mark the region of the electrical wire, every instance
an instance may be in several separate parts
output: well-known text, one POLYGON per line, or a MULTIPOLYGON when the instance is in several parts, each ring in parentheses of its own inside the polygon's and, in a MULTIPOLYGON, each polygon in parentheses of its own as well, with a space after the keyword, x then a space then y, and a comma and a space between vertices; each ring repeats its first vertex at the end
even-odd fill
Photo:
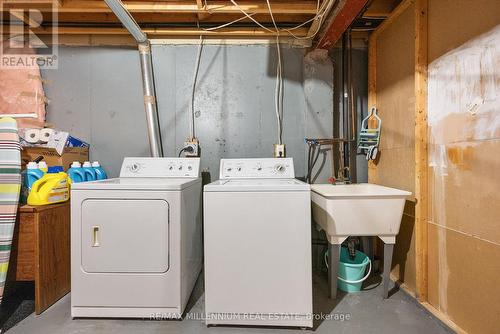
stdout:
POLYGON ((205 10, 210 14, 212 14, 213 10, 212 12, 208 7, 207 0, 204 0, 204 4, 203 9, 205 10))
POLYGON ((281 49, 279 40, 279 36, 276 37, 277 56, 278 60, 277 69, 277 75, 276 86, 277 86, 275 99, 277 100, 278 122, 279 126, 278 133, 278 144, 283 145, 283 118, 284 114, 283 107, 283 97, 284 85, 282 75, 282 62, 281 49))
POLYGON ((276 30, 276 37, 277 59, 276 81, 275 90, 275 109, 277 120, 278 140, 278 144, 281 145, 283 144, 282 136, 283 134, 283 89, 282 66, 282 59, 281 54, 280 43, 279 39, 280 33, 273 14, 271 6, 269 0, 266 0, 267 5, 268 9, 270 15, 274 26, 276 30))
MULTIPOLYGON (((250 14, 243 10, 235 0, 229 0, 244 16, 230 22, 211 28, 200 28, 205 31, 211 31, 223 28, 247 18, 265 30, 276 34, 277 62, 275 94, 275 110, 277 121, 278 143, 281 146, 283 142, 283 106, 284 96, 283 73, 280 43, 280 31, 274 17, 271 6, 270 1, 266 0, 269 13, 275 29, 274 31, 264 26, 253 17, 256 13, 250 14)), ((297 39, 310 39, 315 37, 320 30, 325 14, 330 10, 332 5, 339 0, 325 0, 320 5, 320 0, 317 0, 316 13, 314 17, 292 28, 281 30, 287 32, 293 37, 297 39), (292 31, 319 19, 319 22, 315 32, 307 36, 296 36, 292 31)), ((201 55, 202 43, 202 36, 200 36, 200 43, 193 83, 191 99, 191 117, 190 128, 191 138, 194 138, 194 97, 196 82, 201 55)), ((204 0, 204 9, 210 13, 215 12, 208 9, 208 5, 206 0, 204 0)))
POLYGON ((185 147, 181 149, 178 154, 178 157, 182 157, 181 156, 184 151, 186 151, 186 147, 185 147))
POLYGON ((200 34, 198 50, 195 66, 195 70, 193 75, 193 79, 190 104, 191 109, 190 116, 190 140, 192 140, 197 137, 195 137, 195 109, 194 105, 195 101, 195 93, 197 80, 201 58, 202 51, 203 47, 203 38, 200 34))
MULTIPOLYGON (((226 27, 243 20, 247 18, 247 16, 243 16, 239 18, 230 22, 223 24, 219 26, 208 28, 200 28, 203 30, 207 31, 211 31, 219 29, 226 27)), ((253 16, 257 13, 252 13, 248 15, 251 16, 253 16)))
POLYGON ((302 23, 297 26, 283 30, 287 32, 295 38, 301 40, 314 38, 319 32, 321 28, 325 15, 329 12, 333 5, 337 4, 339 0, 330 0, 328 1, 324 1, 321 6, 317 6, 317 11, 316 15, 312 18, 302 23), (317 21, 315 20, 319 19, 319 23, 317 25, 315 32, 306 36, 297 36, 291 31, 301 27, 310 22, 317 21))
MULTIPOLYGON (((316 13, 314 17, 298 25, 291 28, 287 28, 281 29, 278 28, 273 16, 271 15, 276 31, 271 30, 263 25, 252 17, 257 13, 250 14, 243 9, 235 0, 230 0, 231 2, 244 16, 228 23, 223 24, 219 26, 211 28, 202 28, 202 30, 207 31, 211 31, 223 28, 248 18, 260 27, 269 32, 274 32, 279 35, 280 31, 285 31, 293 37, 293 38, 301 40, 310 39, 314 38, 319 32, 324 19, 326 13, 331 9, 333 4, 338 3, 339 0, 326 0, 321 3, 320 0, 317 0, 316 13), (320 20, 314 33, 306 36, 299 36, 295 35, 292 31, 298 29, 311 22, 318 20, 320 20)), ((209 14, 213 13, 218 11, 216 10, 209 10, 208 5, 206 0, 204 0, 204 8, 209 14)), ((270 9, 270 5, 269 0, 266 0, 269 11, 270 9)))
POLYGON ((266 27, 260 23, 251 16, 244 10, 241 8, 235 0, 230 0, 233 5, 248 18, 265 30, 269 32, 273 32, 272 30, 266 27))

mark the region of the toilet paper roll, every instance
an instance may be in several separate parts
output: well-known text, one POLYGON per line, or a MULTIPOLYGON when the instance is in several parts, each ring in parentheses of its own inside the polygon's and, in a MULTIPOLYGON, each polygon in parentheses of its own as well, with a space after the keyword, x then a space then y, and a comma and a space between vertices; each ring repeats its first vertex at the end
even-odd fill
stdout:
POLYGON ((45 143, 47 143, 53 137, 54 131, 53 129, 49 128, 44 128, 40 130, 40 142, 45 143))
POLYGON ((38 143, 40 139, 40 130, 38 129, 26 129, 24 133, 24 140, 29 143, 34 144, 38 143))

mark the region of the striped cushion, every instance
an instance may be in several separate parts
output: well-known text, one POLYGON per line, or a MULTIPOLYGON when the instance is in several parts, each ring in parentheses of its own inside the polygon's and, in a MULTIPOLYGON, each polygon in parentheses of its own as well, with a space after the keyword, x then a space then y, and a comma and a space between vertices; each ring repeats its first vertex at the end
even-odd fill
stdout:
POLYGON ((19 195, 21 184, 21 165, 20 148, 17 125, 16 121, 12 118, 0 118, 0 304, 2 300, 7 273, 11 247, 18 205, 19 195))

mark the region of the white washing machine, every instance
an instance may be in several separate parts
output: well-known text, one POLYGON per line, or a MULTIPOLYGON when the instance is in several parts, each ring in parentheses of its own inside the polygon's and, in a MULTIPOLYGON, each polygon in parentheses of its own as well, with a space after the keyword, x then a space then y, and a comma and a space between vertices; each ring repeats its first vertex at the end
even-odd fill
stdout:
POLYGON ((309 185, 294 178, 294 167, 292 158, 279 159, 222 159, 220 163, 220 180, 204 186, 205 301, 207 325, 244 325, 312 327, 311 206, 309 185))
POLYGON ((83 183, 73 183, 71 192, 71 315, 76 317, 180 318, 202 267, 202 229, 200 162, 198 158, 124 158, 119 178, 83 183))

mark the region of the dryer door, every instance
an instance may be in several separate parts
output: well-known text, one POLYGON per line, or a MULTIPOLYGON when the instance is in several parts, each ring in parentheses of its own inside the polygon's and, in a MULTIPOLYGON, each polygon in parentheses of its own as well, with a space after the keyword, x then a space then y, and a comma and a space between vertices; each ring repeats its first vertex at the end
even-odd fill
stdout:
POLYGON ((158 199, 87 199, 82 202, 81 217, 82 254, 81 263, 82 269, 89 273, 163 273, 169 270, 169 205, 167 201, 158 199))

